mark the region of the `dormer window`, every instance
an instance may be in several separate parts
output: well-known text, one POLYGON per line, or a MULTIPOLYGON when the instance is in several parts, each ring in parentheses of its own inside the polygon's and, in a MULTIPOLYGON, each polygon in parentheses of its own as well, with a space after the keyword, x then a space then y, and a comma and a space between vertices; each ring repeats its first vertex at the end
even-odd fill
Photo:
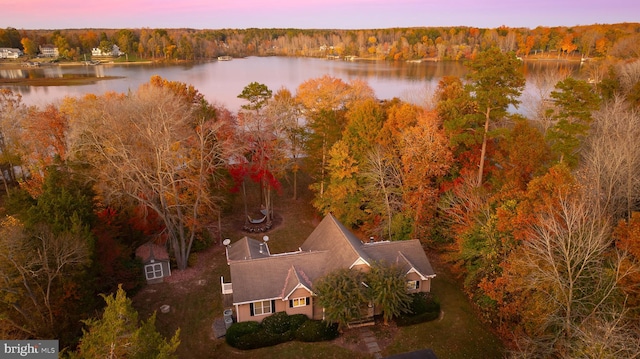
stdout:
POLYGON ((420 288, 420 281, 418 280, 411 280, 407 281, 407 290, 412 291, 414 291, 420 288))

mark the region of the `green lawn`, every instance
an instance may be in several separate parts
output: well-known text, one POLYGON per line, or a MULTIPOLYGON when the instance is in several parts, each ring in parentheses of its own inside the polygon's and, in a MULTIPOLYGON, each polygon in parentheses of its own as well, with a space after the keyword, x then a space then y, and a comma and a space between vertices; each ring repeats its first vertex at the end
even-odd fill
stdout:
POLYGON ((478 320, 464 293, 450 275, 442 268, 435 267, 436 276, 432 284, 432 292, 440 300, 442 313, 439 320, 401 328, 393 343, 382 354, 387 355, 397 354, 413 350, 431 348, 440 359, 446 359, 499 358, 503 357, 503 346, 499 339, 489 331, 487 327, 478 320))
MULTIPOLYGON (((158 312, 157 327, 166 336, 170 336, 179 327, 181 331, 181 344, 178 351, 179 358, 352 358, 371 358, 369 354, 348 350, 331 342, 319 343, 291 342, 273 347, 247 351, 241 351, 230 347, 221 339, 213 339, 211 326, 215 318, 222 316, 223 308, 220 284, 220 275, 228 282, 230 278, 223 246, 216 245, 202 253, 196 254, 196 265, 200 271, 177 283, 165 283, 148 286, 134 297, 134 304, 143 319, 164 304, 171 305, 172 311, 166 314, 158 312)), ((440 300, 444 316, 441 320, 399 329, 388 347, 383 352, 384 356, 427 348, 433 349, 440 359, 455 358, 498 358, 502 356, 502 344, 476 318, 465 296, 456 283, 446 272, 436 267, 437 278, 433 281, 432 290, 440 300)), ((309 204, 307 185, 303 183, 299 189, 308 197, 293 201, 287 187, 276 200, 275 210, 282 220, 280 225, 267 233, 270 237, 269 246, 272 253, 296 250, 313 229, 318 219, 314 210, 309 204)), ((233 207, 232 214, 223 220, 223 236, 237 240, 246 234, 237 229, 238 218, 244 216, 242 204, 237 201, 233 207)), ((380 336, 388 336, 383 328, 374 330, 380 336)), ((248 235, 258 240, 262 234, 248 235)))

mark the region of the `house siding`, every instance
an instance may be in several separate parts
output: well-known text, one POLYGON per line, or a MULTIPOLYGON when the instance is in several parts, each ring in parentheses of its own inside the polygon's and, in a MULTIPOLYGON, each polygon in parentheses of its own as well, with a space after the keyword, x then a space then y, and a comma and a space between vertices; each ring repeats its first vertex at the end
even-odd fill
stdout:
POLYGON ((303 314, 310 318, 315 319, 314 314, 316 306, 314 304, 314 299, 306 289, 301 288, 295 290, 289 298, 285 300, 281 299, 275 299, 275 308, 272 308, 272 313, 261 315, 251 315, 251 305, 250 303, 238 305, 236 308, 236 322, 255 321, 260 322, 265 318, 277 312, 285 312, 290 315, 297 314, 303 314), (296 298, 309 298, 309 305, 298 307, 290 307, 290 303, 289 300, 296 298))
POLYGON ((307 290, 303 288, 298 288, 289 296, 289 300, 284 301, 286 306, 286 310, 287 314, 291 315, 296 314, 303 314, 310 318, 313 318, 314 311, 313 308, 314 299, 311 295, 307 290), (290 302, 288 301, 296 298, 309 298, 308 300, 309 304, 304 306, 298 307, 290 307, 290 302))

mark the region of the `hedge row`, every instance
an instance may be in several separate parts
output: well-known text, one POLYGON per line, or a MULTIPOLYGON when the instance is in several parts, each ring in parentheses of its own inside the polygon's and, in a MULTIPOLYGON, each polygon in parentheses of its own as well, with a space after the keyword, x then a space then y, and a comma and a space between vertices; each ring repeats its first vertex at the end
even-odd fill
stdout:
POLYGON ((291 316, 284 312, 278 312, 266 318, 260 323, 254 321, 235 323, 226 331, 226 342, 231 346, 240 349, 247 350, 276 345, 282 343, 293 340, 297 340, 307 342, 313 342, 331 340, 338 336, 337 325, 329 324, 323 321, 311 320, 305 315, 301 314, 291 315, 291 316))
POLYGON ((440 314, 440 303, 429 293, 421 293, 412 294, 412 301, 410 307, 410 312, 395 319, 397 326, 408 326, 434 320, 438 318, 440 314))

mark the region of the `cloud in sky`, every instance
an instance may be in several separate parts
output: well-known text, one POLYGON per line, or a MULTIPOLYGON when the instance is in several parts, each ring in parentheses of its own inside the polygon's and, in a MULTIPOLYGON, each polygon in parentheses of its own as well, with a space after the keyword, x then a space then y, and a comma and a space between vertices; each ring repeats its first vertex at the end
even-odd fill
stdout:
POLYGON ((0 27, 10 27, 30 29, 43 28, 128 28, 150 27, 211 29, 228 28, 338 28, 343 29, 424 26, 460 26, 497 27, 503 25, 514 27, 559 26, 600 23, 637 22, 640 11, 640 2, 636 0, 533 0, 313 0, 80 0, 0 0, 0 7, 2 14, 0 27))

